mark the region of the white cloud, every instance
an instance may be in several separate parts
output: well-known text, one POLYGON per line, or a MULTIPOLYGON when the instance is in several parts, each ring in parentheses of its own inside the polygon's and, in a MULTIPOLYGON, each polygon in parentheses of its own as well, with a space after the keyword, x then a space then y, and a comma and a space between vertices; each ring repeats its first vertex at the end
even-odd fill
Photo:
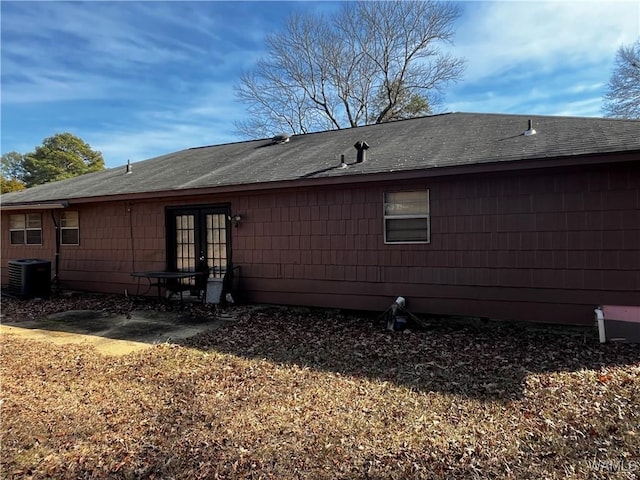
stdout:
POLYGON ((467 4, 457 30, 455 52, 467 58, 468 66, 466 77, 471 80, 477 80, 502 73, 517 66, 522 66, 531 70, 546 70, 550 72, 561 66, 600 63, 605 59, 612 61, 616 50, 623 43, 632 43, 640 34, 640 1, 589 1, 575 2, 556 0, 557 1, 487 2, 467 4))
POLYGON ((550 114, 560 116, 593 116, 594 112, 598 112, 601 107, 602 98, 600 96, 585 98, 580 100, 568 102, 561 106, 564 108, 553 110, 553 106, 549 107, 550 114))
MULTIPOLYGON (((78 135, 103 153, 109 166, 120 165, 189 147, 237 141, 233 124, 244 116, 243 106, 235 101, 232 86, 240 71, 251 68, 264 53, 264 33, 276 30, 288 14, 299 8, 329 12, 340 6, 333 2, 270 3, 210 2, 2 2, 2 64, 3 148, 20 151, 22 145, 36 146, 44 136, 67 130, 78 135)), ((459 3, 465 11, 458 24, 454 54, 468 58, 468 68, 461 82, 447 91, 448 110, 462 111, 553 114, 590 116, 599 114, 600 102, 618 45, 634 41, 640 34, 640 1, 527 1, 459 3)))
POLYGON ((134 130, 125 129, 119 130, 109 130, 87 134, 85 138, 91 139, 89 142, 94 149, 101 151, 108 167, 112 167, 126 164, 128 160, 135 162, 193 146, 189 138, 196 136, 200 133, 204 133, 202 127, 178 125, 172 125, 161 128, 142 128, 134 130))
POLYGON ((224 31, 230 27, 215 17, 216 4, 199 3, 196 11, 192 4, 169 2, 97 2, 88 4, 76 2, 51 2, 29 3, 12 3, 10 9, 3 9, 2 22, 3 103, 74 100, 141 97, 141 89, 146 89, 148 94, 169 78, 167 71, 171 70, 174 76, 183 78, 183 83, 197 83, 248 65, 254 58, 249 50, 241 55, 224 31), (208 6, 213 11, 213 17, 203 14, 203 9, 208 6), (198 74, 197 78, 192 77, 195 70, 198 74))
POLYGON ((460 83, 451 87, 447 93, 447 110, 483 112, 527 113, 599 116, 601 99, 610 74, 617 48, 623 43, 631 43, 640 36, 640 1, 547 1, 477 2, 464 4, 464 12, 458 24, 456 44, 452 52, 468 59, 467 69, 460 83))
POLYGON ((212 84, 204 91, 179 107, 136 111, 133 118, 126 119, 122 124, 112 122, 101 125, 100 130, 85 133, 87 138, 92 138, 91 145, 102 152, 106 162, 110 166, 125 164, 128 159, 134 162, 186 148, 239 141, 234 129, 234 121, 239 120, 244 113, 227 101, 232 92, 229 84, 212 84))
MULTIPOLYGON (((16 149, 40 143, 42 128, 32 140, 23 140, 27 136, 34 136, 33 129, 18 134, 14 128, 21 120, 9 123, 7 115, 27 109, 42 112, 40 118, 45 130, 71 131, 102 152, 108 165, 122 164, 128 159, 136 161, 184 148, 206 144, 235 141, 233 122, 243 109, 235 103, 231 84, 239 69, 251 66, 260 53, 250 47, 260 37, 262 17, 256 16, 249 23, 230 22, 220 9, 234 9, 230 3, 126 2, 69 3, 55 2, 26 3, 3 5, 2 85, 3 129, 4 149, 16 149)), ((253 8, 248 2, 243 8, 253 8)))

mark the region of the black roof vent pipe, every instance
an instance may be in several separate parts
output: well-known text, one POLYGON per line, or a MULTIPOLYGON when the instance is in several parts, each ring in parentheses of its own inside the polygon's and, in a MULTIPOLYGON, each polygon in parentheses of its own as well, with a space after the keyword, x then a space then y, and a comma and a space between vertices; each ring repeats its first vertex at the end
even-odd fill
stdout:
POLYGON ((359 141, 354 144, 354 146, 357 150, 357 154, 356 163, 362 163, 366 161, 366 151, 369 147, 369 145, 364 141, 359 141))

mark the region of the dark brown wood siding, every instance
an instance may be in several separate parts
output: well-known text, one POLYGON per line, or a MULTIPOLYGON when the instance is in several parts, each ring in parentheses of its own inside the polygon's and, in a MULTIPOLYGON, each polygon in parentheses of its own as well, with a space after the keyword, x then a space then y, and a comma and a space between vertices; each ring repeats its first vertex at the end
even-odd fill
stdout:
POLYGON ((359 186, 348 189, 325 189, 250 196, 238 198, 240 211, 246 212, 246 221, 235 233, 235 263, 243 266, 243 283, 252 301, 384 310, 397 295, 405 296, 412 311, 564 323, 592 323, 594 306, 601 304, 640 304, 640 167, 627 165, 615 167, 565 170, 552 173, 521 172, 516 175, 487 175, 359 186), (431 244, 385 245, 383 241, 382 198, 386 190, 429 188, 431 203, 431 244))
MULTIPOLYGON (((240 296, 244 301, 384 311, 397 296, 406 297, 408 309, 417 313, 449 314, 573 324, 592 324, 594 307, 600 304, 640 305, 640 162, 606 166, 481 174, 370 183, 199 196, 177 199, 86 204, 79 207, 81 245, 61 247, 60 278, 64 286, 100 291, 142 293, 147 290, 129 276, 133 270, 163 269, 166 261, 164 215, 166 206, 230 203, 232 212, 243 216, 238 228, 232 227, 233 264, 240 267, 240 296), (429 188, 430 192, 431 240, 429 244, 385 245, 383 241, 383 192, 429 188)), ((2 217, 2 269, 10 258, 54 257, 53 241, 46 232, 44 247, 17 247, 8 245, 8 213, 2 217)))

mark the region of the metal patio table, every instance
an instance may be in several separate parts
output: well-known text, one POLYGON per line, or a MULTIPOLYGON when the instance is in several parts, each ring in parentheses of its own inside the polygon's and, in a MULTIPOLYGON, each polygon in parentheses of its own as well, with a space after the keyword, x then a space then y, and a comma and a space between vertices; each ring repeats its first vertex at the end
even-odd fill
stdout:
POLYGON ((140 278, 146 278, 149 282, 150 287, 155 286, 157 287, 159 300, 162 300, 162 289, 165 289, 173 293, 180 293, 180 298, 181 306, 183 306, 183 291, 192 286, 183 284, 182 280, 190 278, 196 278, 205 275, 205 272, 167 271, 147 271, 143 272, 135 272, 131 274, 133 277, 140 278))

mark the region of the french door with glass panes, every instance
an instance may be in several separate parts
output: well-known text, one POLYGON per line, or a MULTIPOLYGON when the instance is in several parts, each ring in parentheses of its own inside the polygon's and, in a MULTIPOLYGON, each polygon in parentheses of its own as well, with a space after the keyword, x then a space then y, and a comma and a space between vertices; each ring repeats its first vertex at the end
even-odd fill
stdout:
POLYGON ((166 213, 167 225, 167 257, 168 269, 176 271, 205 271, 209 274, 204 278, 223 278, 230 266, 231 259, 229 219, 230 212, 228 206, 199 206, 197 207, 184 207, 168 208, 166 213))

